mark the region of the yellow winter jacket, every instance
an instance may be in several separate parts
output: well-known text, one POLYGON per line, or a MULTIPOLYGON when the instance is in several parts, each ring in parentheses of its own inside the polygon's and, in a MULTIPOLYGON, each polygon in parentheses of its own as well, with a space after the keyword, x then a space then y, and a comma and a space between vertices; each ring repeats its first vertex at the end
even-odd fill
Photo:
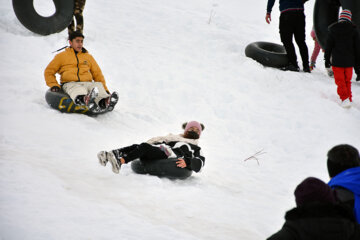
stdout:
POLYGON ((56 55, 53 60, 49 63, 44 72, 45 79, 47 86, 51 87, 56 86, 60 87, 60 86, 56 79, 55 74, 58 73, 61 75, 60 79, 60 83, 63 84, 69 82, 92 82, 92 80, 102 83, 106 91, 108 91, 105 80, 100 68, 93 57, 83 47, 83 51, 76 53, 72 47, 64 49, 66 50, 56 55))

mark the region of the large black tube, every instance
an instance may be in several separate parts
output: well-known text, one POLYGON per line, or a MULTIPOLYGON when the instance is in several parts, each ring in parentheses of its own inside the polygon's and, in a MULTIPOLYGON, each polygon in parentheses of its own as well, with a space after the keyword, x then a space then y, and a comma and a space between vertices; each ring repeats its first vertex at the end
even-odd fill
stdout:
POLYGON ((251 43, 246 47, 245 52, 246 56, 251 58, 265 66, 269 67, 280 68, 285 66, 289 64, 289 63, 285 48, 281 45, 269 42, 253 42, 255 43, 251 43))
POLYGON ((76 113, 85 114, 91 116, 93 116, 101 114, 108 112, 107 110, 97 111, 99 112, 89 111, 89 110, 86 106, 76 105, 74 103, 68 94, 67 94, 61 90, 61 91, 57 92, 53 92, 49 90, 46 92, 45 97, 46 101, 51 107, 60 111, 60 112, 67 113, 76 113))
POLYGON ((74 0, 53 0, 56 10, 53 15, 48 17, 44 17, 38 14, 35 9, 33 3, 34 0, 12 0, 14 12, 19 20, 26 28, 35 33, 42 35, 48 35, 54 33, 59 32, 66 28, 71 22, 73 16, 74 6, 74 0))
POLYGON ((149 161, 144 161, 136 160, 131 162, 131 167, 134 172, 140 174, 147 174, 154 175, 160 177, 165 177, 171 179, 185 179, 191 176, 192 175, 192 171, 186 168, 181 168, 177 167, 176 162, 179 159, 174 158, 170 158, 168 159, 164 159, 149 161))
POLYGON ((320 45, 323 49, 325 48, 329 25, 330 25, 338 20, 339 10, 340 12, 340 6, 344 9, 350 9, 352 13, 352 20, 357 26, 360 32, 360 0, 316 0, 313 14, 314 28, 318 41, 320 45))

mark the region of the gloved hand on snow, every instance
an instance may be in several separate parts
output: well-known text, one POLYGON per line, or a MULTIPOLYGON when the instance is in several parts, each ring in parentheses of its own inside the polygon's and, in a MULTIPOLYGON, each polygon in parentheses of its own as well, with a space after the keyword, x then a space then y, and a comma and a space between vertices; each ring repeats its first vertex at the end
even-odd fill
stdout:
POLYGON ((54 86, 50 88, 50 91, 53 92, 59 92, 60 90, 61 89, 57 86, 54 86))

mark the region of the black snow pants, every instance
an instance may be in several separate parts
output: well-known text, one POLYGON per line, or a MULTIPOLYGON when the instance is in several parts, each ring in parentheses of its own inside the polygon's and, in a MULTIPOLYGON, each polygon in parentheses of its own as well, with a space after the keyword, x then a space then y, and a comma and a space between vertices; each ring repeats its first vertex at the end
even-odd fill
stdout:
POLYGON ((305 68, 309 68, 309 58, 308 49, 305 40, 305 16, 303 11, 297 10, 291 10, 293 11, 288 11, 281 13, 280 18, 280 22, 279 27, 281 40, 286 50, 289 60, 293 65, 298 67, 296 54, 293 42, 293 35, 295 38, 295 40, 299 48, 302 60, 303 66, 305 68))
POLYGON ((123 157, 126 163, 130 162, 138 158, 143 161, 148 161, 161 159, 165 159, 168 157, 167 156, 164 151, 162 151, 159 147, 146 143, 142 143, 140 144, 134 144, 130 146, 118 149, 113 150, 113 152, 115 156, 118 160, 122 157, 123 157))

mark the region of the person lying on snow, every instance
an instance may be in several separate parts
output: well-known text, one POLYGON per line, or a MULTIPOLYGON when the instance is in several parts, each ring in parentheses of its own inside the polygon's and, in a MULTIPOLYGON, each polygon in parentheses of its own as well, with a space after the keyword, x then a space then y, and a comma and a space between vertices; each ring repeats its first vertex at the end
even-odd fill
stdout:
POLYGON ((62 88, 64 92, 68 94, 75 104, 87 106, 91 111, 96 110, 105 110, 112 111, 114 108, 118 100, 118 95, 116 92, 110 93, 106 85, 104 77, 100 68, 95 60, 83 46, 84 35, 80 31, 76 31, 69 35, 69 41, 70 47, 68 47, 62 52, 56 55, 53 60, 49 63, 44 72, 45 80, 47 84, 52 92, 58 92, 62 88), (56 79, 55 73, 57 73, 61 75, 60 81, 61 87, 56 79))
POLYGON ((271 236, 266 240, 305 240, 320 239, 355 240, 360 239, 360 225, 356 223, 354 216, 350 208, 343 205, 337 205, 336 202, 334 193, 328 185, 319 179, 312 177, 308 177, 297 186, 294 193, 297 207, 292 209, 286 213, 285 218, 286 220, 281 230, 271 236))
POLYGON ((360 160, 359 151, 354 147, 350 145, 346 144, 342 144, 334 147, 328 151, 327 158, 327 166, 329 175, 331 179, 328 184, 332 188, 336 194, 336 200, 340 203, 348 206, 353 209, 358 223, 360 224, 360 160))
POLYGON ((112 166, 112 171, 118 174, 122 164, 128 163, 136 159, 140 158, 141 161, 149 161, 170 158, 177 158, 177 167, 183 168, 187 168, 196 172, 200 171, 204 165, 205 161, 205 158, 202 154, 201 149, 198 145, 198 141, 204 128, 204 125, 196 121, 192 121, 183 124, 184 133, 176 135, 170 133, 166 136, 154 137, 147 141, 140 144, 135 144, 126 147, 113 150, 108 152, 106 151, 100 151, 97 156, 101 165, 106 166, 107 162, 110 162, 112 166))

